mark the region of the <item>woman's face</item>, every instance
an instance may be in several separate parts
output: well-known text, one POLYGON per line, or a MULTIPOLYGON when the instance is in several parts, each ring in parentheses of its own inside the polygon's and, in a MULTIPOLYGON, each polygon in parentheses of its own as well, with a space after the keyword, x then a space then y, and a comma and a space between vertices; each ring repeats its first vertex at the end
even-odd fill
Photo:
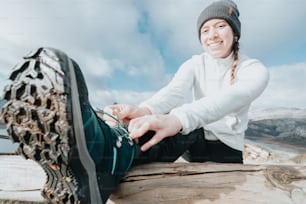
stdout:
POLYGON ((221 19, 211 19, 204 23, 202 27, 201 26, 200 35, 201 43, 205 51, 207 52, 215 58, 225 58, 230 55, 231 51, 232 51, 232 47, 234 40, 234 35, 233 31, 231 27, 225 20, 221 19))

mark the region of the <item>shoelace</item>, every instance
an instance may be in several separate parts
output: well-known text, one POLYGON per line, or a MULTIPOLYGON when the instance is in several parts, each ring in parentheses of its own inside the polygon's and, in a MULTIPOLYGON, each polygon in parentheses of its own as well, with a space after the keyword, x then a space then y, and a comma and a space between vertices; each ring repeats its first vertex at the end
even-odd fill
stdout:
POLYGON ((118 127, 121 128, 128 134, 127 130, 127 126, 125 125, 121 119, 120 120, 117 114, 117 118, 110 114, 99 108, 96 108, 96 112, 99 113, 103 114, 101 115, 106 115, 111 118, 118 123, 118 127))
MULTIPOLYGON (((117 159, 117 149, 121 147, 122 138, 126 138, 131 146, 133 145, 133 141, 132 140, 129 136, 127 129, 127 126, 123 123, 122 119, 121 121, 117 115, 117 118, 101 109, 97 108, 96 107, 96 112, 99 113, 103 114, 101 115, 106 115, 116 121, 118 125, 117 127, 124 131, 124 134, 117 134, 117 140, 116 144, 117 148, 115 147, 114 145, 113 150, 113 159, 112 172, 111 170, 112 175, 114 175, 116 167, 117 159)), ((127 168, 127 170, 131 167, 135 153, 135 151, 132 151, 132 154, 131 159, 127 168)), ((116 131, 118 130, 114 129, 112 129, 116 131)))

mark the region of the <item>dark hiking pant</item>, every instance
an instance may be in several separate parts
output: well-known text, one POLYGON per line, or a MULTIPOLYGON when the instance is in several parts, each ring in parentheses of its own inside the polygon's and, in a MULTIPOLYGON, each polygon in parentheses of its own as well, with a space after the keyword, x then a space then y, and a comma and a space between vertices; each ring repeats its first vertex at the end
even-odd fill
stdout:
POLYGON ((174 136, 165 138, 164 140, 154 146, 146 152, 141 152, 139 148, 143 144, 147 141, 153 136, 154 132, 150 132, 143 136, 140 140, 138 146, 137 154, 134 160, 133 165, 137 165, 142 164, 153 162, 173 162, 183 155, 183 158, 191 162, 206 162, 208 161, 222 163, 243 163, 242 151, 236 150, 226 145, 219 140, 214 141, 206 140, 205 138, 203 128, 195 130, 187 135, 178 134, 174 136))

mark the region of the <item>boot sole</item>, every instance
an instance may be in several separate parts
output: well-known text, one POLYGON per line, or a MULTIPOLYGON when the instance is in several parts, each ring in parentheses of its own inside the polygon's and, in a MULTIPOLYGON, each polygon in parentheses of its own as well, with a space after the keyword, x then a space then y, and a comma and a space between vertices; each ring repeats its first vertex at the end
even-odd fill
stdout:
POLYGON ((19 146, 17 152, 22 155, 27 159, 34 160, 43 168, 47 175, 47 180, 42 190, 42 196, 52 203, 102 203, 97 180, 95 165, 87 150, 83 127, 77 87, 73 65, 71 60, 62 52, 49 48, 41 48, 25 56, 25 61, 21 64, 16 66, 9 78, 11 81, 4 89, 4 98, 7 102, 1 109, 2 118, 7 125, 7 130, 10 137, 13 142, 18 142, 19 146))

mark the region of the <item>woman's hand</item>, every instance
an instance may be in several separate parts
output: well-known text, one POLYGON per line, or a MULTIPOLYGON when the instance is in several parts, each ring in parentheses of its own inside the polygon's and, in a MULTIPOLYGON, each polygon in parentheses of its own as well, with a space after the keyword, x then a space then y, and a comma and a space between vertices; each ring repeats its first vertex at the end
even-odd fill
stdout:
MULTIPOLYGON (((131 119, 132 119, 146 115, 150 115, 151 113, 151 111, 147 108, 143 107, 139 107, 130 105, 122 104, 117 104, 119 105, 114 105, 106 106, 103 111, 109 114, 118 119, 122 120, 125 125, 128 125, 131 119)), ((105 114, 101 116, 103 117, 102 118, 108 125, 112 126, 116 126, 118 125, 117 121, 110 117, 105 114)))
POLYGON ((142 144, 141 149, 142 151, 146 151, 156 144, 158 143, 165 138, 170 136, 174 136, 176 134, 182 129, 182 125, 178 118, 173 115, 168 114, 164 115, 149 115, 141 117, 136 118, 130 121, 129 127, 128 128, 130 136, 133 140, 137 140, 150 130, 155 132, 155 133, 151 139, 143 145, 142 144))

